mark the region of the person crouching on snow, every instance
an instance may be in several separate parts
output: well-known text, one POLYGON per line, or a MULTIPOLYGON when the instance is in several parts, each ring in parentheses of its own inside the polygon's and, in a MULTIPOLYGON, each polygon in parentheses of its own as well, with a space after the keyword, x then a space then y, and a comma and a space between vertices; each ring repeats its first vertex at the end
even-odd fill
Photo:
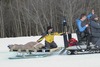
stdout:
POLYGON ((57 45, 54 41, 54 36, 57 35, 63 35, 63 33, 61 33, 53 32, 53 27, 49 26, 48 25, 46 33, 43 34, 42 37, 40 37, 37 41, 37 43, 41 42, 45 37, 45 49, 50 50, 48 49, 57 48, 57 45))

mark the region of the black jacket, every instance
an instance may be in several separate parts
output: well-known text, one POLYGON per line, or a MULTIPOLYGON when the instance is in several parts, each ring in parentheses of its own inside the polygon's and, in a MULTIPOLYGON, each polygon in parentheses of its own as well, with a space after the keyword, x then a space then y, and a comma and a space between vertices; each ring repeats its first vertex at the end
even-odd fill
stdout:
POLYGON ((96 43, 100 38, 100 23, 96 21, 91 21, 90 24, 90 29, 92 37, 91 40, 93 44, 97 44, 96 43))
POLYGON ((91 29, 91 33, 93 37, 100 38, 100 23, 95 21, 91 21, 90 24, 91 29))

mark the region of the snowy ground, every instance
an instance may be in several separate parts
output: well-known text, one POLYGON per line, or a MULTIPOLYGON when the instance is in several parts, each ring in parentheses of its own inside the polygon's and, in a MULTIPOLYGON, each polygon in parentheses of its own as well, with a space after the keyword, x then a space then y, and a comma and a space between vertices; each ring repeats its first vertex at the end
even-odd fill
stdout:
MULTIPOLYGON (((30 37, 24 37, 8 38, 0 38, 0 66, 3 67, 23 67, 21 66, 26 67, 100 67, 100 54, 95 54, 79 55, 64 55, 66 54, 62 55, 55 55, 43 58, 38 58, 22 59, 13 60, 7 59, 10 57, 16 54, 14 53, 9 52, 9 49, 6 47, 10 44, 24 44, 31 41, 35 41, 40 37, 38 36, 32 36, 30 37)), ((61 36, 56 36, 55 39, 55 41, 58 45, 60 47, 62 46, 63 48, 63 37, 61 36)), ((74 37, 76 38, 75 34, 73 34, 73 38, 74 37)), ((44 44, 44 41, 41 42, 44 44)))

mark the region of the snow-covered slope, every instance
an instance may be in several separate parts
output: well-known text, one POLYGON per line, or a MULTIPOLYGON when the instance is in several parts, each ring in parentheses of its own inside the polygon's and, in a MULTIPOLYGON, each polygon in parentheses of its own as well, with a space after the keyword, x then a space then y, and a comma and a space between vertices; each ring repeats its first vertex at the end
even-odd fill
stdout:
MULTIPOLYGON (((14 53, 9 52, 9 49, 6 47, 10 44, 16 44, 14 43, 19 44, 24 44, 31 41, 35 41, 41 36, 32 36, 30 37, 24 37, 8 38, 0 38, 0 67, 100 67, 100 54, 94 54, 78 55, 55 55, 43 58, 35 58, 25 59, 9 60, 8 57, 10 57, 16 54, 14 53)), ((62 46, 62 47, 64 46, 63 41, 63 37, 61 36, 56 36, 55 38, 55 42, 57 43, 59 47, 62 46)), ((73 37, 76 38, 76 34, 73 34, 73 37)), ((44 45, 44 40, 40 43, 43 43, 44 45)))

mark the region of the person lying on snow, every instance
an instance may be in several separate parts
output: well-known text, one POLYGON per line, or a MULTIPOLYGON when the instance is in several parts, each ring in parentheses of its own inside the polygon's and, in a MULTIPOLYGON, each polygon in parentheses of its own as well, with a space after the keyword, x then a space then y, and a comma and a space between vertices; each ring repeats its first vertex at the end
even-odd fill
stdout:
MULTIPOLYGON (((48 25, 46 33, 43 34, 42 37, 37 40, 37 43, 41 42, 45 37, 45 49, 50 50, 48 49, 57 48, 57 45, 54 41, 54 36, 57 35, 63 35, 63 33, 61 33, 53 32, 53 27, 49 26, 48 25)), ((67 32, 66 31, 66 33, 67 33, 67 32)))
POLYGON ((92 43, 96 45, 95 46, 96 48, 100 48, 100 22, 98 20, 98 16, 97 15, 93 15, 91 18, 90 24, 92 37, 92 43))

